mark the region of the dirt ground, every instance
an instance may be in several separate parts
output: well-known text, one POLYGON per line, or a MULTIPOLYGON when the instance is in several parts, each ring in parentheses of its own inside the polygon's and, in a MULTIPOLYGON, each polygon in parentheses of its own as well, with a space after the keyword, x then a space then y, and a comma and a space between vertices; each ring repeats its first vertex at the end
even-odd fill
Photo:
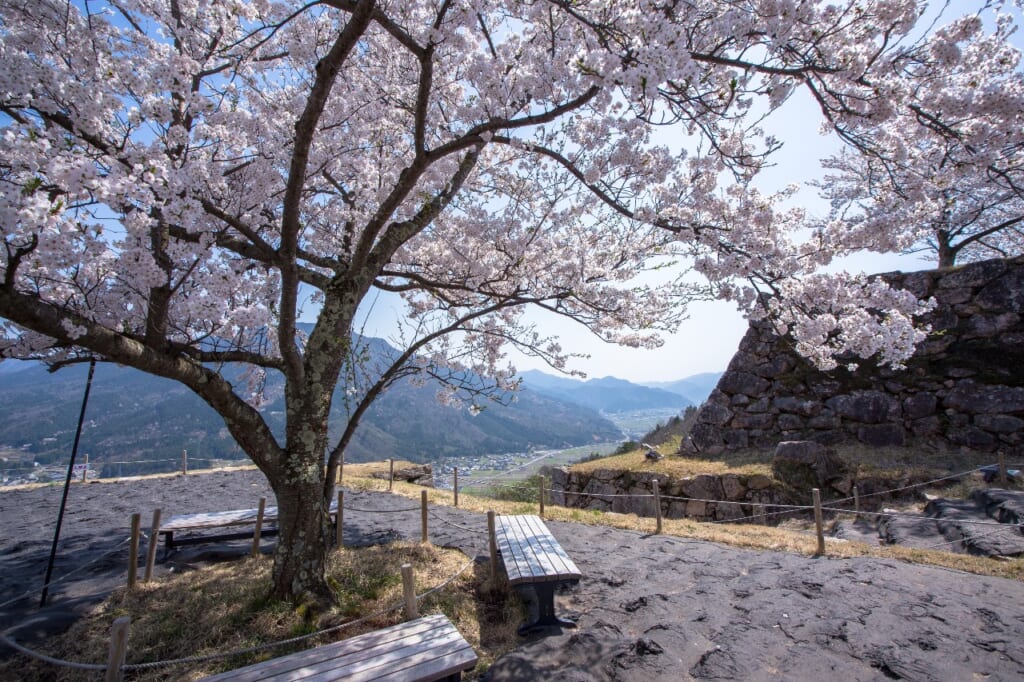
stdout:
MULTIPOLYGON (((489 680, 600 680, 761 679, 820 680, 823 675, 845 680, 1014 680, 1024 678, 1024 583, 881 559, 812 558, 790 554, 744 550, 701 541, 550 521, 548 525, 585 576, 557 597, 559 611, 578 618, 578 628, 554 629, 529 636, 516 650, 498 660, 486 674, 489 680)), ((52 586, 48 606, 37 608, 61 493, 60 486, 0 491, 0 626, 20 642, 31 643, 63 629, 125 579, 130 513, 141 512, 144 528, 157 506, 165 519, 175 514, 255 507, 262 495, 273 505, 273 495, 261 473, 250 470, 75 485, 71 491, 54 577, 76 573, 52 586)), ((398 537, 419 538, 419 511, 405 512, 411 501, 379 492, 346 492, 345 537, 347 544, 379 542, 398 537)), ((486 549, 485 516, 439 506, 431 514, 431 541, 482 557, 486 549)), ((244 543, 195 546, 158 563, 157 572, 180 571, 245 554, 244 543)))

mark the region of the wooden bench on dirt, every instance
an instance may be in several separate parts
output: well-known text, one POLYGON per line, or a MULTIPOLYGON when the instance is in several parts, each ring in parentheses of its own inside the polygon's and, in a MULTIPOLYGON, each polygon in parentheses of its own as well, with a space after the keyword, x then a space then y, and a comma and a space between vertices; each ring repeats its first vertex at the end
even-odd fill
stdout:
MULTIPOLYGON (((174 515, 159 526, 159 534, 163 536, 165 541, 165 558, 178 546, 253 538, 259 519, 259 509, 246 509, 229 511, 174 515), (242 527, 251 526, 245 531, 229 533, 203 533, 210 530, 242 527), (193 533, 185 537, 175 537, 175 532, 187 531, 193 533)), ((277 507, 266 507, 263 512, 262 523, 272 525, 260 528, 261 536, 276 536, 277 507)), ((334 501, 329 512, 333 523, 337 521, 337 501, 334 501)))
POLYGON ((459 681, 463 671, 474 669, 478 656, 445 615, 438 614, 424 617, 347 639, 229 671, 206 678, 206 682, 242 682, 300 680, 316 681, 339 680, 393 682, 426 682, 438 680, 459 681))
POLYGON ((535 515, 509 515, 497 517, 495 531, 497 547, 506 571, 510 585, 521 595, 530 607, 531 619, 518 628, 519 635, 525 635, 536 630, 551 626, 576 627, 575 621, 560 618, 555 614, 554 598, 555 590, 562 585, 577 583, 583 575, 541 519, 535 515))

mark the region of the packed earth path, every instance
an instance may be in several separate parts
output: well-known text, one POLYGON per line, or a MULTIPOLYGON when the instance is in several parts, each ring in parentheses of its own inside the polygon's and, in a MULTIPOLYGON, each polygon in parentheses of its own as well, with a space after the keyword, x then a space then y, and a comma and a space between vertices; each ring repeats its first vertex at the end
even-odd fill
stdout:
MULTIPOLYGON (((914 680, 1021 679, 1024 675, 1024 583, 884 559, 815 558, 788 553, 745 550, 703 541, 549 520, 548 526, 581 570, 583 579, 557 596, 558 611, 578 618, 578 629, 552 629, 526 637, 518 648, 496 661, 485 677, 490 680, 588 680, 773 679, 914 680)), ((263 475, 253 469, 75 485, 71 490, 54 577, 83 570, 51 587, 48 606, 37 608, 62 488, 55 486, 0 491, 0 605, 31 589, 33 595, 0 607, 0 629, 15 627, 14 639, 30 643, 62 630, 125 579, 129 515, 139 511, 146 527, 153 509, 159 507, 165 519, 172 515, 255 507, 261 495, 274 502, 263 475)), ((351 546, 421 536, 418 502, 397 495, 349 490, 345 495, 345 542, 351 546)), ((443 506, 431 507, 430 540, 484 560, 487 545, 485 515, 443 506)), ((247 554, 245 542, 201 545, 184 549, 157 564, 158 574, 185 570, 247 554)))

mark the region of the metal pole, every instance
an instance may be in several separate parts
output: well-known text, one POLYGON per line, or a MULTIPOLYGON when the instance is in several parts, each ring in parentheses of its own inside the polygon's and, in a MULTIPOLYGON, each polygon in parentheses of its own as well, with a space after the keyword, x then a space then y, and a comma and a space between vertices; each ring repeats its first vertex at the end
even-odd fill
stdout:
POLYGON ((40 608, 44 606, 48 595, 48 587, 51 577, 61 529, 76 458, 88 400, 94 374, 95 358, 91 358, 90 362, 86 385, 76 431, 71 457, 60 506, 47 569, 44 580, 43 590, 41 595, 40 608))

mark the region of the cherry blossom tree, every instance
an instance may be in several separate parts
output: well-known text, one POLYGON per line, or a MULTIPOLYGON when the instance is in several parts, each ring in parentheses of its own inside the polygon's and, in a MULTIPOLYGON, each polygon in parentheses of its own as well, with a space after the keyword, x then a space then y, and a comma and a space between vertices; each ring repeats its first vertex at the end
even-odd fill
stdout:
POLYGON ((915 79, 913 104, 866 135, 872 154, 853 153, 847 149, 823 162, 832 172, 819 183, 823 195, 832 201, 832 214, 818 226, 830 241, 843 243, 838 252, 865 249, 883 252, 934 252, 940 268, 957 263, 1024 254, 1024 75, 1020 70, 1020 52, 1007 42, 1015 28, 1008 14, 996 18, 996 31, 990 35, 983 33, 982 12, 961 18, 931 34, 923 48, 899 65, 915 79))
MULTIPOLYGON (((769 314, 820 364, 848 352, 899 364, 920 337, 911 320, 923 304, 882 284, 812 275, 838 246, 801 240, 802 211, 779 208, 788 195, 762 195, 751 184, 779 144, 759 128, 796 88, 806 88, 819 104, 825 126, 869 154, 871 130, 902 113, 920 75, 899 67, 923 49, 908 39, 922 8, 914 0, 630 2, 611 0, 313 0, 0 0, 0 224, 4 245, 0 284, 3 355, 64 363, 95 357, 180 381, 215 409, 243 450, 266 475, 277 495, 280 532, 272 581, 277 596, 329 598, 322 567, 329 544, 327 511, 347 443, 373 399, 403 376, 443 379, 448 397, 469 399, 482 388, 467 376, 490 376, 497 390, 514 387, 503 350, 510 346, 562 368, 569 353, 522 320, 529 305, 573 319, 613 344, 652 345, 680 321, 688 301, 712 295, 733 299, 752 313, 769 314), (343 401, 334 400, 336 386, 360 366, 355 340, 360 311, 382 290, 402 296, 407 312, 400 351, 343 401), (283 380, 287 424, 277 438, 260 412, 264 379, 273 375, 283 380), (332 441, 327 420, 339 401, 346 403, 347 427, 332 441), (297 323, 302 313, 316 315, 312 331, 302 334, 297 323), (665 266, 678 260, 702 281, 665 266), (658 144, 665 130, 677 143, 658 144)), ((933 71, 976 68, 953 56, 933 71)))

